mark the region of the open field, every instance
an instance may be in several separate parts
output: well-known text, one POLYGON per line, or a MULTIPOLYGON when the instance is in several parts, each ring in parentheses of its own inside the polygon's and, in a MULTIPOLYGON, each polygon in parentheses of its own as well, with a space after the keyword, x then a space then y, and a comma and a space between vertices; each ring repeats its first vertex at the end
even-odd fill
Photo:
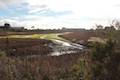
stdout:
MULTIPOLYGON (((5 52, 8 56, 6 56, 0 57, 0 67, 1 65, 0 71, 0 75, 3 77, 0 77, 3 80, 9 80, 7 79, 16 80, 53 80, 68 79, 73 77, 71 75, 74 65, 77 64, 77 63, 80 58, 82 54, 67 54, 59 56, 45 56, 52 52, 50 47, 48 47, 48 45, 53 43, 54 40, 66 41, 68 41, 63 38, 59 37, 58 38, 58 34, 34 34, 30 35, 15 35, 1 36, 0 41, 0 49, 5 52), (27 56, 38 55, 35 57, 29 57, 27 56), (21 57, 18 57, 19 56, 21 57), (10 66, 7 66, 8 65, 10 66)), ((0 55, 2 55, 1 53, 0 55)))
MULTIPOLYGON (((103 41, 99 38, 96 38, 100 36, 96 36, 95 32, 91 32, 85 31, 87 32, 72 32, 64 34, 56 34, 50 33, 52 34, 26 34, 18 35, 18 34, 3 36, 0 37, 0 48, 3 52, 4 53, 0 53, 0 67, 1 65, 0 72, 0 78, 3 80, 10 80, 8 79, 15 80, 79 80, 85 76, 87 78, 84 80, 91 80, 89 79, 89 73, 91 76, 92 72, 92 67, 90 66, 94 65, 96 60, 92 60, 91 55, 93 54, 92 49, 91 49, 85 45, 84 45, 82 49, 77 51, 77 53, 69 54, 64 54, 56 56, 57 55, 53 56, 49 54, 54 52, 53 51, 56 47, 56 51, 60 50, 60 52, 66 53, 72 49, 72 47, 76 47, 76 42, 78 46, 79 45, 77 48, 72 50, 77 50, 80 45, 79 43, 80 41, 84 41, 85 43, 90 39, 92 38, 92 40, 103 41), (54 43, 55 41, 61 44, 56 44, 54 43), (69 43, 70 44, 66 44, 65 42, 69 43), (7 54, 8 56, 4 55, 7 54), (83 51, 83 52, 80 51, 84 50, 83 51), (50 44, 51 46, 48 45, 50 44)), ((111 58, 114 62, 106 65, 110 65, 108 66, 108 70, 110 66, 112 67, 108 71, 113 70, 114 72, 114 68, 113 67, 116 69, 114 73, 118 71, 116 66, 112 66, 111 65, 111 64, 114 65, 113 63, 119 62, 119 54, 115 55, 116 55, 111 58)), ((100 51, 103 51, 103 50, 105 51, 103 52, 100 52, 100 54, 104 54, 104 52, 107 53, 108 48, 107 47, 101 47, 104 44, 101 44, 100 49, 100 51), (107 49, 106 51, 104 48, 105 48, 107 49)), ((117 73, 114 75, 116 76, 119 74, 117 73)), ((105 71, 103 70, 99 69, 101 70, 99 71, 105 71)), ((96 49, 96 51, 99 51, 99 50, 96 49)), ((116 80, 118 79, 114 79, 112 80, 116 80)), ((99 47, 99 46, 100 45, 96 46, 99 47)))
POLYGON ((55 34, 51 33, 53 34, 40 34, 24 35, 15 35, 1 36, 0 38, 1 44, 0 49, 4 50, 11 55, 18 56, 32 55, 32 57, 37 55, 39 54, 40 55, 46 55, 53 51, 54 55, 58 55, 59 52, 59 55, 64 53, 65 54, 70 53, 74 53, 82 50, 82 46, 80 44, 80 46, 76 44, 72 43, 69 41, 65 39, 58 36, 59 35, 61 34, 55 34))
POLYGON ((31 35, 31 38, 38 38, 50 40, 61 40, 65 41, 65 39, 58 36, 58 34, 35 34, 31 35))
POLYGON ((54 40, 54 39, 57 40, 66 40, 64 38, 58 37, 58 34, 54 34, 52 33, 50 34, 38 34, 24 35, 15 35, 14 33, 14 35, 0 36, 0 38, 24 38, 37 39, 41 39, 54 40))
POLYGON ((66 34, 61 35, 60 37, 62 37, 71 41, 78 41, 82 40, 86 41, 91 37, 95 37, 97 35, 93 32, 89 32, 85 31, 87 32, 73 32, 66 34))

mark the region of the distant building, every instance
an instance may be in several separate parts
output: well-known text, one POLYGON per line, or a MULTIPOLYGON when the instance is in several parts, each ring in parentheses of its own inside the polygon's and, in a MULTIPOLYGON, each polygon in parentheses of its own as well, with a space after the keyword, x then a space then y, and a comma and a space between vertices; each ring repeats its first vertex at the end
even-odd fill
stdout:
POLYGON ((85 31, 85 29, 83 28, 67 28, 63 27, 62 30, 62 31, 66 31, 70 32, 79 31, 77 32, 81 31, 85 31))
POLYGON ((11 27, 12 30, 17 31, 24 31, 25 30, 24 27, 11 27))
POLYGON ((0 26, 0 29, 5 30, 10 29, 10 27, 11 27, 9 23, 5 23, 4 26, 0 26))
POLYGON ((106 26, 105 29, 106 31, 110 31, 117 30, 113 27, 115 26, 106 26))
POLYGON ((6 28, 4 26, 0 26, 0 30, 4 30, 6 28))
POLYGON ((4 26, 0 26, 0 30, 8 30, 17 31, 21 31, 25 30, 24 27, 11 27, 11 26, 9 23, 5 23, 4 26))

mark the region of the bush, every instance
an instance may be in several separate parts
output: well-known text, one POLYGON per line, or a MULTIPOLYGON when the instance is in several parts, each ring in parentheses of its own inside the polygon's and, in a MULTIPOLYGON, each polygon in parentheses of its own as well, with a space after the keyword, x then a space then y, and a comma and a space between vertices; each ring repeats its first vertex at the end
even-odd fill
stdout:
POLYGON ((92 65, 91 69, 92 73, 91 73, 92 75, 91 80, 119 80, 120 78, 120 74, 119 76, 120 70, 120 53, 117 53, 115 50, 115 43, 114 41, 110 39, 111 40, 109 40, 104 44, 98 43, 94 44, 94 47, 92 51, 92 55, 91 57, 92 61, 92 65))

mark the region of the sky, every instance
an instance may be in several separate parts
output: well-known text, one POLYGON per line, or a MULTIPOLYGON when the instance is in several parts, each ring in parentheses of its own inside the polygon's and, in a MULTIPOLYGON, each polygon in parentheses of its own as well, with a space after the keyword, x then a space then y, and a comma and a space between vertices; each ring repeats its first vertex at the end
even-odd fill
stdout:
POLYGON ((46 29, 50 29, 66 27, 67 28, 84 28, 88 29, 93 28, 96 24, 107 25, 111 24, 112 20, 115 19, 120 19, 120 0, 0 0, 0 25, 2 25, 6 22, 10 23, 13 26, 23 26, 27 28, 31 28, 31 26, 34 26, 35 28, 46 29))

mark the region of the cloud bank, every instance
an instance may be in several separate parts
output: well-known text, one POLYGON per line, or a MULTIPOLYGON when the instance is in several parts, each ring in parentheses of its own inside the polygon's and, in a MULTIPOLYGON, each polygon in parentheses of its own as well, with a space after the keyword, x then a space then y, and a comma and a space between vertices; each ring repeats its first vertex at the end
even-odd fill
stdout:
POLYGON ((96 24, 101 24, 106 25, 110 24, 110 21, 116 18, 119 19, 120 17, 120 5, 119 7, 120 1, 118 0, 1 0, 0 3, 0 5, 2 12, 0 12, 0 19, 2 19, 2 23, 6 21, 10 22, 13 21, 14 21, 13 25, 19 24, 17 25, 20 25, 27 26, 25 27, 30 28, 31 26, 35 26, 37 28, 60 28, 64 27, 89 28, 96 24), (15 21, 17 23, 15 24, 15 21))

